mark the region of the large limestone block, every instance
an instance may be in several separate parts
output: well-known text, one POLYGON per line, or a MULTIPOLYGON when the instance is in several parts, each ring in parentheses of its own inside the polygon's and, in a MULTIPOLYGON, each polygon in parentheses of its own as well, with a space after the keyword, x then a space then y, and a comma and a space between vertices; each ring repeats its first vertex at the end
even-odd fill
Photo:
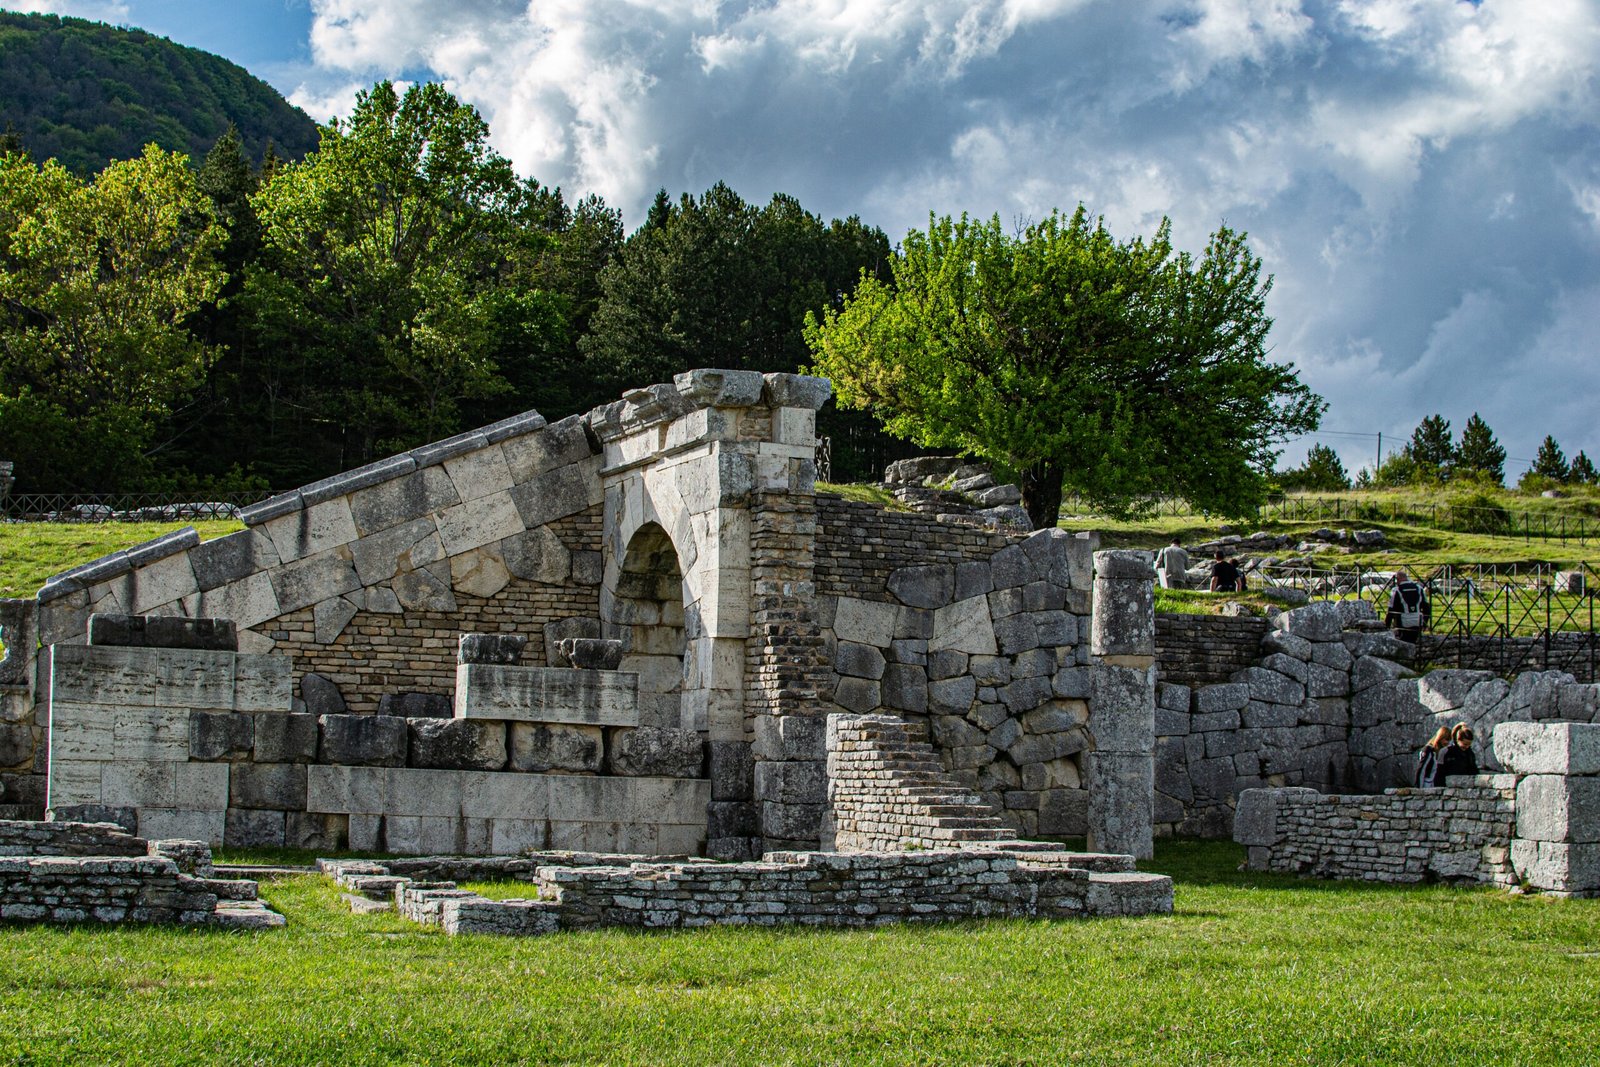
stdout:
POLYGON ((389 809, 390 768, 361 766, 314 764, 307 767, 307 787, 306 810, 313 813, 380 815, 389 809))
POLYGON ((582 726, 547 723, 513 722, 509 724, 509 766, 514 771, 540 773, 555 771, 597 773, 602 767, 604 752, 602 728, 594 726, 582 726))
POLYGON ((359 608, 349 600, 343 597, 337 597, 318 603, 313 610, 314 641, 319 644, 326 645, 334 643, 359 612, 359 608))
POLYGON ((443 463, 461 501, 466 502, 508 490, 514 482, 500 444, 492 444, 486 447, 448 458, 443 463))
POLYGON ((525 528, 534 529, 601 503, 604 495, 600 474, 601 457, 596 456, 559 467, 520 480, 510 491, 525 528))
POLYGON ((277 617, 282 613, 272 582, 270 573, 262 571, 202 592, 196 608, 202 616, 232 620, 241 628, 254 626, 277 617))
POLYGON ((460 801, 462 813, 467 817, 534 822, 549 818, 549 785, 555 775, 494 772, 462 772, 460 776, 460 801))
POLYGON ((1102 656, 1154 655, 1153 569, 1146 553, 1119 550, 1095 552, 1094 604, 1091 625, 1091 651, 1102 656))
POLYGON ((236 656, 232 653, 163 648, 157 654, 154 702, 158 706, 221 710, 232 709, 234 701, 234 672, 236 656))
POLYGON ((406 720, 410 731, 410 762, 413 767, 465 770, 495 771, 503 769, 507 761, 507 730, 504 721, 483 720, 419 718, 406 720))
POLYGON ((323 600, 355 591, 362 586, 348 554, 349 549, 342 547, 299 559, 270 572, 271 582, 280 610, 285 613, 311 606, 323 600))
POLYGON ((1517 787, 1515 807, 1517 837, 1534 840, 1575 843, 1600 843, 1600 777, 1573 777, 1550 774, 1535 774, 1522 778, 1517 787))
POLYGON ((457 592, 485 599, 492 598, 511 582, 511 574, 504 561, 492 545, 451 557, 450 566, 452 585, 457 592))
POLYGON ((288 656, 241 654, 234 657, 233 710, 244 712, 288 712, 292 705, 292 661, 288 656))
POLYGON ((258 529, 245 529, 215 540, 201 543, 189 552, 188 556, 199 590, 205 592, 241 581, 277 565, 280 561, 270 538, 258 529))
POLYGON ((841 596, 837 601, 833 626, 836 636, 842 641, 849 641, 880 648, 887 648, 893 639, 898 611, 896 605, 841 596))
POLYGON ((129 586, 130 610, 137 614, 144 614, 175 603, 199 591, 198 585, 187 552, 169 556, 129 572, 126 579, 129 586))
POLYGON ((935 610, 932 633, 929 639, 929 652, 956 651, 974 655, 994 655, 999 652, 987 596, 975 596, 935 610))
POLYGON ((567 668, 542 668, 480 664, 460 664, 457 668, 455 716, 464 719, 492 719, 613 726, 633 726, 639 723, 639 679, 636 673, 621 671, 590 671, 567 668))
POLYGON ((212 846, 219 846, 224 842, 225 824, 225 809, 206 810, 141 808, 138 813, 138 835, 149 840, 174 840, 201 841, 212 846))
POLYGON ((502 442, 501 448, 515 484, 525 482, 538 474, 590 458, 597 453, 597 442, 591 440, 584 416, 575 415, 546 426, 541 430, 502 442))
POLYGON ((356 540, 358 536, 348 498, 338 497, 267 521, 261 528, 272 541, 280 560, 286 564, 322 553, 356 540))
POLYGON ((173 808, 177 805, 176 768, 187 765, 181 762, 139 759, 122 762, 110 762, 101 765, 101 802, 112 806, 173 808))
POLYGON ((1282 631, 1314 642, 1339 640, 1345 627, 1345 615, 1338 602, 1321 601, 1290 610, 1277 616, 1273 623, 1274 627, 1282 631))
POLYGON ((249 759, 254 743, 254 716, 229 712, 196 712, 190 715, 189 753, 191 759, 206 761, 249 759))
POLYGON ((1288 676, 1263 667, 1249 667, 1230 675, 1231 682, 1248 685, 1251 700, 1291 706, 1299 706, 1306 699, 1306 689, 1304 684, 1288 676))
POLYGON ((406 720, 385 716, 338 714, 320 715, 319 724, 321 735, 319 754, 321 762, 356 766, 403 767, 407 761, 408 735, 406 720))
POLYGON ((113 729, 117 759, 125 760, 185 761, 190 758, 189 743, 189 720, 191 713, 187 708, 116 708, 113 729))
POLYGON ((309 763, 316 758, 319 736, 318 717, 313 715, 272 712, 254 716, 253 742, 255 760, 266 763, 309 763))
POLYGON ((152 705, 155 699, 156 665, 160 650, 56 644, 50 647, 50 686, 53 699, 71 703, 98 704, 135 707, 152 705))
POLYGON ((1600 844, 1579 844, 1513 839, 1511 855, 1514 872, 1534 888, 1549 892, 1569 893, 1593 896, 1600 892, 1600 844))
POLYGON ((278 811, 300 811, 306 809, 308 772, 305 764, 254 763, 238 765, 232 769, 229 800, 234 807, 278 811))
POLYGON ((446 470, 439 466, 431 466, 353 493, 350 498, 350 507, 355 525, 362 535, 368 535, 435 514, 460 503, 460 498, 446 470))
POLYGON ((399 572, 415 570, 444 558, 444 549, 434 521, 426 516, 363 536, 349 545, 353 563, 363 585, 370 586, 386 581, 399 572))
POLYGON ((1508 722, 1496 726, 1492 732, 1492 748, 1499 761, 1510 771, 1526 774, 1584 775, 1600 774, 1600 725, 1579 723, 1554 723, 1508 722))
POLYGON ((524 532, 525 526, 510 490, 471 500, 465 500, 462 504, 446 509, 437 516, 439 535, 448 555, 454 556, 524 532))
POLYGON ((1089 799, 1087 846, 1089 851, 1117 853, 1148 859, 1153 853, 1154 764, 1151 755, 1094 752, 1084 757, 1089 799))
POLYGON ((1480 683, 1495 678, 1489 671, 1446 669, 1432 671, 1418 679, 1418 696, 1423 705, 1433 712, 1438 713, 1453 711, 1465 703, 1471 690, 1480 683))
POLYGON ((426 568, 400 574, 393 581, 392 586, 395 596, 407 611, 455 612, 459 607, 449 580, 449 568, 441 564, 433 564, 426 568))
POLYGON ((554 532, 545 527, 539 527, 500 542, 499 549, 506 568, 516 577, 548 584, 561 584, 571 576, 573 569, 573 554, 554 532))
POLYGON ((935 609, 948 605, 953 598, 955 585, 955 568, 949 563, 901 568, 891 573, 887 583, 888 591, 903 604, 914 608, 935 609))
POLYGON ((704 741, 696 731, 647 726, 634 729, 616 731, 612 738, 610 761, 612 773, 627 777, 697 778, 702 775, 704 764, 704 741))

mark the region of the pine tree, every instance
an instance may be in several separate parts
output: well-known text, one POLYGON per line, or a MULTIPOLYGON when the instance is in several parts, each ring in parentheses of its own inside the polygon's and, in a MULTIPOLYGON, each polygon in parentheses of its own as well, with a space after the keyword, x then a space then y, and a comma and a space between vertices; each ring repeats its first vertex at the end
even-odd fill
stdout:
POLYGON ((1475 473, 1480 477, 1490 480, 1496 485, 1503 485, 1506 451, 1497 441, 1490 427, 1475 411, 1463 429, 1460 443, 1455 455, 1455 466, 1458 471, 1475 473))
POLYGON ((1560 482, 1568 481, 1571 472, 1563 451, 1552 436, 1547 435, 1541 444, 1535 458, 1532 473, 1560 482))
POLYGON ((1332 492, 1350 488, 1350 479, 1337 453, 1329 446, 1318 444, 1310 448, 1305 461, 1301 467, 1284 473, 1278 480, 1284 489, 1294 489, 1332 492))
POLYGON ((1455 452, 1452 444, 1449 421, 1436 414, 1424 418, 1414 431, 1406 450, 1416 464, 1419 478, 1423 480, 1446 480, 1450 475, 1455 452))
POLYGON ((1573 484, 1594 485, 1600 478, 1600 472, 1581 449, 1572 460, 1569 470, 1569 479, 1573 484))

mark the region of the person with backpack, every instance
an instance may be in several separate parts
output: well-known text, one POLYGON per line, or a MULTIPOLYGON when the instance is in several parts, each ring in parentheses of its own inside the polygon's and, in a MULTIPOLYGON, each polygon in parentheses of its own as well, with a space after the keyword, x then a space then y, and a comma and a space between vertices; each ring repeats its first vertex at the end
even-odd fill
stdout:
POLYGON ((1395 585, 1392 592, 1385 621, 1398 639, 1413 644, 1418 643, 1422 631, 1430 623, 1431 611, 1426 591, 1423 586, 1410 580, 1406 571, 1398 570, 1395 575, 1395 585))
POLYGON ((1450 727, 1441 727, 1418 753, 1413 780, 1414 787, 1426 789, 1436 788, 1442 785, 1442 771, 1445 756, 1452 743, 1452 733, 1450 727))

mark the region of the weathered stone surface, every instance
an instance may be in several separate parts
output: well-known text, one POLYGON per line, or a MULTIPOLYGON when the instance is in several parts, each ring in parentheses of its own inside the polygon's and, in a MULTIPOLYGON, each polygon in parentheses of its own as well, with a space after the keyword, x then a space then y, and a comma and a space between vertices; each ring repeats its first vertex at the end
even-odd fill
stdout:
POLYGON ((757 717, 755 728, 754 754, 756 758, 774 761, 807 760, 820 760, 825 758, 826 731, 828 719, 823 716, 786 715, 757 717))
POLYGON ((1095 553, 1096 575, 1094 589, 1094 608, 1091 623, 1091 648, 1094 654, 1104 656, 1137 655, 1154 655, 1153 573, 1147 557, 1143 553, 1118 551, 1095 553), (1122 577, 1123 572, 1141 570, 1152 577, 1122 577))
POLYGON ((711 781, 713 799, 719 801, 745 801, 754 797, 754 757, 753 746, 741 741, 709 741, 706 746, 708 761, 708 775, 711 781))
POLYGON ((1098 752, 1147 753, 1153 749, 1155 668, 1139 669, 1098 664, 1091 668, 1092 688, 1090 727, 1098 752))
POLYGON ((356 766, 402 767, 406 765, 408 748, 408 730, 406 720, 388 716, 333 714, 323 714, 319 717, 320 739, 319 758, 322 763, 356 766))
POLYGON ((542 430, 503 442, 502 449, 514 482, 523 482, 538 474, 588 459, 598 452, 598 442, 591 439, 586 421, 582 415, 575 415, 545 426, 542 430))
POLYGON ((460 499, 445 469, 435 465, 354 492, 350 498, 350 509, 356 529, 363 536, 420 519, 460 503, 460 499))
POLYGON ((1089 799, 1087 835, 1089 850, 1124 854, 1146 859, 1153 854, 1153 761, 1150 755, 1093 752, 1084 757, 1089 799))
POLYGON ((320 673, 312 672, 302 676, 300 684, 301 697, 308 713, 314 716, 327 715, 341 715, 346 711, 347 705, 338 684, 320 673))
POLYGON ((471 550, 451 557, 449 564, 452 586, 455 591, 467 595, 487 599, 495 596, 511 582, 512 576, 504 560, 494 546, 490 545, 471 550))
POLYGON ((223 839, 223 844, 230 848, 284 848, 285 813, 280 811, 231 808, 226 812, 223 839))
POLYGON ((837 602, 833 623, 834 632, 841 641, 849 641, 880 648, 887 646, 893 638, 898 610, 893 604, 862 600, 849 597, 840 597, 837 602))
POLYGON ((228 804, 233 807, 285 811, 303 811, 306 805, 307 793, 307 772, 305 764, 279 764, 256 763, 235 765, 231 768, 228 799, 228 804))
POLYGON ((877 681, 859 678, 846 678, 839 679, 834 692, 834 701, 841 707, 856 713, 868 713, 882 706, 881 687, 877 681))
POLYGON ((307 714, 265 713, 255 717, 253 734, 255 760, 266 763, 308 763, 316 759, 319 735, 317 716, 307 714))
POLYGON ((1262 667, 1251 667, 1234 673, 1230 678, 1233 683, 1248 685, 1250 699, 1296 707, 1306 699, 1305 686, 1294 679, 1262 667))
POLYGON ((1280 613, 1273 622, 1275 628, 1288 634, 1314 642, 1339 640, 1345 626, 1345 616, 1338 603, 1331 601, 1321 601, 1280 613))
POLYGON ((528 640, 526 636, 517 634, 463 634, 458 641, 457 663, 464 664, 518 665, 528 640))
POLYGON ((1492 732, 1492 748, 1499 761, 1509 770, 1525 774, 1589 775, 1600 774, 1600 724, 1507 722, 1496 726, 1492 732))
POLYGON ((514 722, 509 724, 510 740, 509 764, 512 770, 537 773, 554 771, 596 773, 601 770, 604 752, 602 733, 600 727, 537 723, 514 722))
POLYGON ((230 712, 192 712, 189 718, 189 753, 191 759, 204 761, 249 759, 251 755, 254 741, 253 716, 230 712))
POLYGON ((245 529, 215 540, 201 543, 189 551, 189 561, 194 573, 198 589, 205 592, 246 578, 255 573, 277 565, 280 561, 270 539, 257 530, 245 529))
POLYGON ((632 726, 639 723, 639 675, 629 672, 584 670, 569 668, 537 668, 480 664, 459 664, 457 670, 455 713, 458 718, 494 719, 599 725, 632 726))
POLYGON ((95 646, 186 649, 200 651, 237 651, 237 628, 232 620, 219 618, 189 618, 95 613, 88 617, 88 645, 95 646))
POLYGON ((314 638, 318 644, 332 644, 344 631, 349 622, 358 614, 359 610, 355 604, 343 597, 336 597, 316 604, 313 612, 314 638))
POLYGON ((505 767, 507 760, 507 731, 505 722, 485 720, 420 718, 407 720, 410 736, 409 764, 414 767, 448 769, 496 771, 505 767))
POLYGON ((1356 693, 1378 684, 1414 676, 1413 672, 1402 665, 1391 661, 1373 656, 1361 656, 1355 662, 1351 672, 1351 691, 1356 693))
POLYGON ((629 777, 663 777, 696 778, 701 776, 704 762, 704 744, 699 734, 693 731, 654 727, 640 727, 633 729, 616 731, 613 736, 610 755, 611 773, 629 777))
POLYGON ((452 588, 448 581, 448 566, 444 571, 444 577, 434 572, 435 566, 403 573, 396 576, 391 583, 395 595, 403 607, 410 611, 454 612, 459 608, 452 588))
POLYGON ((954 567, 947 564, 902 568, 891 573, 887 585, 889 591, 902 603, 912 607, 931 609, 943 607, 951 603, 955 584, 954 567))
POLYGON ((1593 895, 1600 890, 1600 844, 1575 844, 1518 839, 1512 841, 1511 856, 1515 871, 1534 888, 1549 891, 1593 895))
POLYGON ((816 411, 832 394, 832 385, 826 378, 774 372, 765 374, 765 388, 763 399, 774 408, 792 407, 816 411))
POLYGON ((957 677, 931 682, 929 686, 929 709, 934 712, 955 713, 964 714, 977 697, 977 683, 971 676, 957 676, 957 677))
POLYGON ((543 526, 509 538, 498 544, 507 570, 518 578, 549 584, 560 584, 572 576, 574 555, 553 531, 543 526))
POLYGON ((565 638, 559 642, 559 651, 571 667, 583 670, 615 671, 621 663, 624 655, 623 643, 620 639, 565 638))
POLYGON ((843 676, 874 680, 881 679, 884 675, 886 667, 885 659, 881 651, 875 647, 847 641, 839 641, 834 658, 834 669, 843 676))
POLYGON ((991 619, 987 597, 978 596, 935 610, 932 634, 929 641, 929 654, 948 650, 980 655, 995 655, 998 651, 994 627, 991 619))

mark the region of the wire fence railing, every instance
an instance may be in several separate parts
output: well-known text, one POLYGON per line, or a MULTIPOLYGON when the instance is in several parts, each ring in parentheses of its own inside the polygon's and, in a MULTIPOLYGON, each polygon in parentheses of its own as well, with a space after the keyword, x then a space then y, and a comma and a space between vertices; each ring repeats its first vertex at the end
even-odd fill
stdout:
MULTIPOLYGON (((1489 534, 1531 541, 1584 544, 1600 538, 1600 518, 1489 506, 1381 498, 1361 499, 1293 495, 1268 500, 1256 511, 1255 521, 1315 524, 1381 523, 1414 526, 1465 533, 1489 534)), ((1180 498, 1161 498, 1149 502, 1148 512, 1155 517, 1214 517, 1180 498)), ((1063 515, 1097 514, 1096 508, 1074 496, 1063 503, 1063 515)))
POLYGON ((15 522, 76 522, 91 523, 115 521, 156 522, 202 519, 235 518, 240 508, 261 501, 272 495, 270 491, 256 491, 237 495, 231 501, 198 501, 174 498, 173 494, 133 493, 79 494, 75 493, 9 493, 0 499, 0 519, 15 522))
MULTIPOLYGON (((1534 669, 1562 669, 1594 680, 1596 663, 1595 598, 1600 572, 1582 562, 1569 567, 1553 563, 1478 564, 1416 568, 1410 576, 1425 588, 1430 616, 1419 649, 1420 665, 1487 669, 1506 675, 1534 669)), ((1245 575, 1246 588, 1267 591, 1297 590, 1314 599, 1362 599, 1371 603, 1380 619, 1386 615, 1398 571, 1359 567, 1270 565, 1255 568, 1245 575)))

